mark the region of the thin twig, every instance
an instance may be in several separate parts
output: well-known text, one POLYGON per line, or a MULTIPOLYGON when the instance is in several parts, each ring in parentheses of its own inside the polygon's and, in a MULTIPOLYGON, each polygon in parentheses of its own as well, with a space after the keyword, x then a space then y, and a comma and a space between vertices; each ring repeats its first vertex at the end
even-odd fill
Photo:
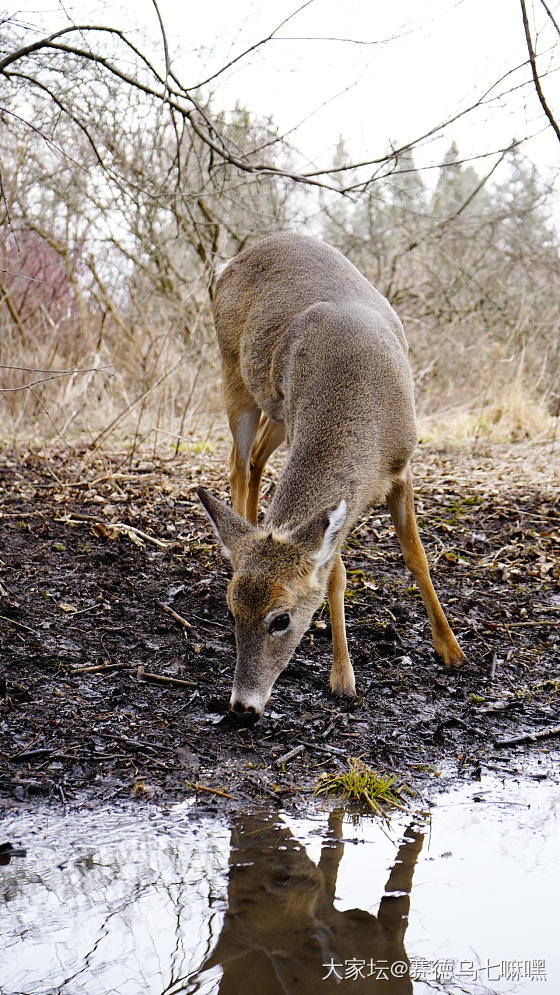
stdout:
POLYGON ((152 544, 161 549, 166 549, 173 544, 173 540, 162 540, 150 535, 139 529, 125 523, 113 523, 94 518, 93 516, 75 514, 73 518, 69 516, 63 516, 55 520, 71 525, 86 521, 107 531, 126 535, 131 539, 135 536, 144 541, 152 544))
POLYGON ((116 662, 112 663, 107 663, 95 665, 89 665, 70 669, 70 674, 80 674, 102 672, 107 670, 120 669, 135 669, 134 666, 121 662, 116 662))
POLYGON ((11 760, 13 760, 28 752, 41 738, 43 734, 43 729, 30 743, 29 743, 17 752, 11 756, 4 753, 3 755, 8 757, 11 760))
POLYGON ((31 633, 38 638, 40 638, 38 633, 30 627, 23 624, 11 618, 1 615, 0 614, 0 619, 10 623, 31 633))
POLYGON ((165 603, 157 601, 157 604, 162 610, 176 621, 182 626, 186 629, 191 631, 195 629, 193 625, 167 605, 165 603))
POLYGON ((197 791, 204 791, 234 800, 236 800, 235 797, 222 790, 213 788, 203 785, 198 782, 193 782, 192 787, 197 791))
POLYGON ((304 744, 300 744, 287 752, 280 757, 275 760, 275 765, 280 766, 284 763, 292 759, 296 756, 303 752, 306 748, 304 744))
POLYGON ((76 616, 84 614, 103 607, 103 602, 99 602, 88 607, 81 609, 74 610, 67 613, 67 619, 70 620, 76 616))
POLYGON ((532 41, 528 19, 525 0, 520 0, 524 28, 527 47, 532 74, 536 92, 542 108, 547 118, 559 141, 560 141, 560 127, 554 117, 548 105, 542 89, 541 84, 536 65, 536 56, 532 41))
POLYGON ((514 622, 502 623, 496 622, 495 625, 501 625, 505 628, 520 627, 534 627, 549 626, 551 625, 551 621, 547 619, 541 619, 543 620, 527 621, 514 622))

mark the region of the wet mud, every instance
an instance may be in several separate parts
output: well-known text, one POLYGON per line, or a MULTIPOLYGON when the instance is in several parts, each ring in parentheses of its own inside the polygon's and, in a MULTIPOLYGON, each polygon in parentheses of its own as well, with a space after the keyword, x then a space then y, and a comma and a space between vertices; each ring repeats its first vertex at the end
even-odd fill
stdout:
POLYGON ((167 802, 194 797, 202 811, 233 810, 250 802, 273 800, 287 810, 306 806, 321 773, 345 769, 348 757, 359 756, 378 771, 391 771, 419 794, 458 778, 477 779, 484 770, 556 779, 560 724, 560 517, 553 487, 546 485, 546 474, 521 479, 510 459, 493 451, 478 455, 421 450, 415 462, 418 519, 437 591, 468 660, 460 671, 448 672, 433 652, 425 610, 403 560, 386 508, 375 508, 351 533, 344 556, 348 573, 347 628, 358 693, 352 702, 331 698, 328 688, 331 648, 328 607, 324 605, 275 689, 264 716, 254 727, 241 726, 226 714, 235 658, 233 631, 224 600, 228 573, 194 492, 200 484, 227 496, 224 459, 128 460, 126 456, 2 451, 0 455, 0 805, 5 809, 51 799, 57 804, 102 804, 129 800, 167 802), (161 606, 166 606, 188 622, 185 628, 161 606))

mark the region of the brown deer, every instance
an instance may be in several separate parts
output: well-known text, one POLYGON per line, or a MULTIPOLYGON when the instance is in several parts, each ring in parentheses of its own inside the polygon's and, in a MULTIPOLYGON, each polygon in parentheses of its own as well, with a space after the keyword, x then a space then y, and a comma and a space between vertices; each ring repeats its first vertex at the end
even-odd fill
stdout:
POLYGON ((237 656, 230 710, 260 716, 278 676, 285 668, 327 592, 331 618, 333 653, 330 686, 332 694, 355 696, 355 682, 346 639, 344 609, 346 574, 340 550, 351 527, 369 507, 387 501, 407 566, 413 574, 429 616, 435 649, 446 666, 459 666, 465 658, 448 624, 431 582, 426 556, 417 529, 409 461, 417 444, 413 383, 402 324, 389 304, 341 253, 317 239, 294 233, 272 235, 230 261, 216 283, 214 319, 222 360, 225 403, 233 440, 230 463, 230 479, 233 509, 201 489, 197 492, 234 570, 226 597, 235 621, 237 656), (286 437, 288 458, 261 527, 257 526, 258 491, 266 460, 286 437))

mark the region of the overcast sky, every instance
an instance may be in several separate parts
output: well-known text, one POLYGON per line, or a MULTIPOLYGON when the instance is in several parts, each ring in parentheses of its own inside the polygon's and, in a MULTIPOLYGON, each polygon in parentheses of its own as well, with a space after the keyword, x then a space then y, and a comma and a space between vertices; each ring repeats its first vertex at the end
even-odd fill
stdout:
MULTIPOLYGON (((215 108, 229 108, 238 100, 259 114, 271 114, 282 132, 289 132, 293 145, 302 152, 300 167, 309 161, 328 166, 340 134, 354 159, 381 157, 393 143, 403 143, 423 134, 481 97, 499 77, 527 60, 519 0, 394 0, 311 0, 296 14, 297 2, 254 0, 158 1, 166 29, 174 71, 187 86, 208 78, 230 60, 266 36, 285 18, 289 18, 270 42, 251 53, 206 87, 213 90, 215 108)), ((496 86, 484 108, 454 124, 440 137, 426 142, 416 155, 422 166, 438 162, 454 138, 463 156, 477 156, 505 146, 514 138, 535 135, 524 151, 545 171, 558 168, 560 145, 546 123, 531 85, 521 85, 530 75, 526 66, 496 86)), ((36 24, 38 6, 49 30, 71 17, 78 22, 110 23, 132 33, 141 32, 163 65, 161 35, 152 0, 133 0, 127 5, 100 3, 58 4, 52 0, 40 0, 28 8, 19 8, 21 18, 36 24)), ((560 41, 539 0, 528 0, 546 96, 560 120, 560 41)), ((547 0, 559 22, 560 1, 547 0)))

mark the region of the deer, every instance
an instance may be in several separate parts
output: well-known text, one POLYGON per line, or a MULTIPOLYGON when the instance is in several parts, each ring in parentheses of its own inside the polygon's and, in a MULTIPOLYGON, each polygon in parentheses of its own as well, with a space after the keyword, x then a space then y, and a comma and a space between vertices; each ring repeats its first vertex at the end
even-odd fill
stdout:
POLYGON ((268 236, 229 261, 216 282, 212 311, 221 357, 225 406, 232 437, 230 464, 231 507, 201 487, 196 491, 233 571, 225 599, 234 618, 237 655, 229 710, 250 722, 261 717, 275 683, 288 664, 326 596, 330 611, 333 659, 329 682, 332 695, 353 698, 356 688, 346 634, 344 599, 347 575, 340 551, 352 527, 372 507, 387 503, 407 568, 411 571, 427 611, 435 651, 448 669, 460 667, 465 658, 436 595, 416 521, 410 460, 418 444, 413 381, 403 325, 389 303, 342 253, 319 239, 292 231, 268 236), (261 523, 257 524, 259 493, 264 468, 273 451, 286 440, 287 460, 261 523))

